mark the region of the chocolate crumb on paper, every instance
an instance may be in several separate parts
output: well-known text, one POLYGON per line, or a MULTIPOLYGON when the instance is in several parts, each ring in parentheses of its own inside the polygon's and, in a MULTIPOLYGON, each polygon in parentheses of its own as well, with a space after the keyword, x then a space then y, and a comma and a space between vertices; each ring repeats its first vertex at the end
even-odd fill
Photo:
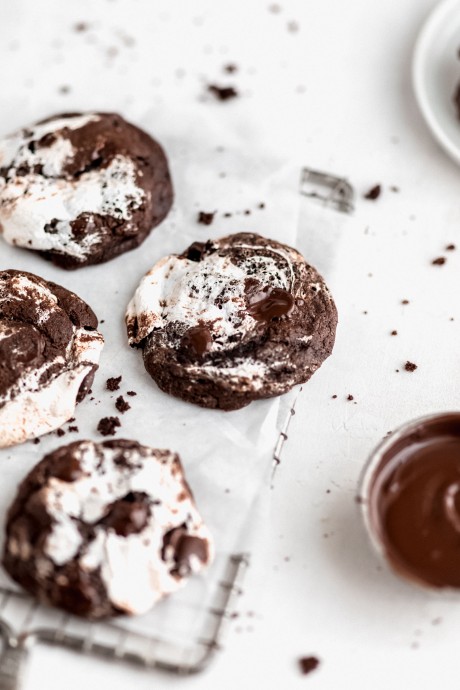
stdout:
POLYGON ((200 224, 206 225, 207 226, 211 225, 214 219, 216 212, 209 212, 199 211, 197 217, 197 222, 200 224))
POLYGON ((132 397, 137 395, 138 394, 134 391, 129 391, 128 390, 127 395, 132 397))
POLYGON ((406 371, 410 372, 414 372, 418 367, 415 363, 408 361, 407 360, 404 367, 406 371))
POLYGON ((364 198, 370 200, 376 200, 380 197, 382 189, 380 184, 376 184, 378 185, 373 186, 368 192, 364 194, 364 198))
POLYGON ((126 401, 124 400, 123 396, 120 395, 117 399, 115 405, 116 409, 123 414, 130 409, 131 409, 131 405, 126 401))
POLYGON ((445 264, 447 260, 445 257, 440 257, 433 259, 431 262, 432 265, 441 266, 445 264))
POLYGON ((97 429, 102 436, 115 435, 117 427, 121 427, 121 423, 118 417, 105 417, 100 420, 98 424, 97 429))
POLYGON ((303 657, 298 660, 300 670, 302 674, 306 675, 315 670, 319 666, 320 662, 318 658, 313 656, 309 656, 307 657, 303 657))
POLYGON ((397 336, 398 334, 397 330, 392 330, 394 331, 391 331, 390 335, 393 336, 397 336))
POLYGON ((349 401, 353 401, 354 400, 354 396, 351 394, 350 393, 347 397, 348 402, 349 401))
POLYGON ((454 244, 450 244, 445 247, 446 251, 454 251, 456 249, 456 245, 454 244))
POLYGON ((107 379, 106 384, 107 391, 108 390, 112 392, 115 391, 119 389, 122 378, 121 374, 120 376, 107 379))
POLYGON ((222 101, 226 101, 235 98, 239 95, 238 91, 232 86, 219 86, 215 84, 210 84, 207 88, 208 92, 212 94, 217 100, 222 101))

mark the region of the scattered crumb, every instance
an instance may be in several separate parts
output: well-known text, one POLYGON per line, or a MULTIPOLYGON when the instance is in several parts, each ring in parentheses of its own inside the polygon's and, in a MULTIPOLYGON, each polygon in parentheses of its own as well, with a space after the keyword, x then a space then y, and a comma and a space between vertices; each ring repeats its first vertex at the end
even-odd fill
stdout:
POLYGON ((381 194, 381 186, 382 185, 378 184, 373 187, 366 193, 364 194, 364 198, 370 200, 374 200, 378 199, 381 194))
POLYGON ((77 433, 79 432, 79 430, 78 426, 72 425, 68 427, 68 431, 70 432, 77 433))
POLYGON ((262 202, 258 204, 258 208, 260 209, 264 209, 265 208, 265 204, 266 203, 262 202))
POLYGON ((83 21, 82 21, 77 23, 75 23, 73 28, 75 32, 80 33, 86 32, 89 28, 89 24, 83 21))
POLYGON ((351 394, 350 393, 347 397, 348 402, 349 401, 353 401, 354 400, 354 396, 351 394))
POLYGON ((132 397, 137 395, 138 394, 134 391, 129 391, 128 390, 127 395, 132 397))
POLYGON ((207 226, 212 224, 214 217, 216 212, 209 212, 199 211, 198 214, 197 218, 197 222, 200 224, 206 225, 207 226))
POLYGON ((60 437, 64 436, 66 433, 64 429, 60 428, 58 428, 55 433, 56 433, 57 436, 60 437))
POLYGON ((131 406, 128 402, 124 400, 123 396, 120 395, 117 399, 115 403, 116 408, 119 412, 124 413, 131 408, 131 406))
POLYGON ((225 65, 224 64, 223 71, 230 74, 234 73, 238 70, 238 66, 236 64, 232 63, 229 63, 225 65))
POLYGON ((391 336, 397 336, 398 334, 397 330, 393 330, 392 332, 391 330, 391 336))
POLYGON ((393 186, 395 185, 391 186, 390 187, 390 191, 395 192, 393 193, 398 193, 400 192, 400 188, 397 186, 393 186))
POLYGON ((224 101, 237 97, 239 95, 237 90, 233 86, 228 86, 222 87, 215 84, 210 84, 212 85, 208 85, 207 89, 210 93, 214 95, 217 100, 224 101))
POLYGON ((439 257, 433 260, 432 260, 431 264, 434 265, 440 266, 445 264, 447 260, 445 257, 439 257))
POLYGON ((222 215, 226 218, 232 217, 232 213, 228 212, 227 212, 222 215))
POLYGON ((63 95, 68 95, 66 94, 70 93, 71 89, 69 85, 63 85, 59 87, 58 92, 63 95))
POLYGON ((410 303, 409 300, 405 299, 403 299, 402 301, 401 299, 401 304, 404 305, 406 305, 410 303))
POLYGON ((269 11, 275 14, 276 14, 281 12, 281 8, 280 5, 276 4, 272 4, 268 6, 269 11))
POLYGON ((450 244, 445 247, 446 251, 454 251, 456 249, 456 245, 454 244, 450 244))
POLYGON ((335 395, 332 395, 332 399, 336 399, 337 398, 337 394, 333 394, 335 395))
POLYGON ((409 372, 413 372, 418 368, 416 364, 412 362, 408 361, 406 361, 404 369, 409 372))
POLYGON ((97 429, 101 435, 105 436, 112 435, 116 433, 116 428, 120 427, 121 425, 120 421, 118 417, 105 417, 100 420, 98 424, 97 429))
POLYGON ((119 389, 122 378, 121 374, 119 377, 114 377, 107 379, 106 384, 106 388, 110 391, 115 391, 119 389))
POLYGON ((287 23, 287 27, 288 31, 292 33, 296 33, 299 31, 300 27, 297 21, 291 21, 287 23))
POLYGON ((33 438, 33 443, 36 445, 40 443, 40 441, 41 443, 40 438, 35 438, 34 440, 33 438))
POLYGON ((305 657, 299 659, 298 661, 301 673, 305 675, 315 670, 319 665, 319 659, 313 656, 305 657))

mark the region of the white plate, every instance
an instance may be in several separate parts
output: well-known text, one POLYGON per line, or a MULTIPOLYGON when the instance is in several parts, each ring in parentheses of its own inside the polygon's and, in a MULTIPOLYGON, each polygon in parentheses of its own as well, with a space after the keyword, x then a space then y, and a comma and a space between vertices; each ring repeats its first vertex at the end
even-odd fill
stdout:
POLYGON ((460 164, 460 122, 452 99, 460 79, 460 62, 458 55, 460 44, 460 0, 445 0, 434 8, 423 26, 416 43, 412 68, 413 84, 417 101, 426 123, 439 143, 452 158, 460 164))

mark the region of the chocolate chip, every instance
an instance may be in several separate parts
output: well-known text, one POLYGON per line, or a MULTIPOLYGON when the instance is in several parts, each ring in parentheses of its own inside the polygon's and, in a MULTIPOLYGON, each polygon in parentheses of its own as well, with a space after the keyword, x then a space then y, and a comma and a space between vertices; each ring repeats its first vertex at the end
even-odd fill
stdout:
POLYGON ((111 504, 108 514, 104 517, 101 523, 113 529, 117 535, 125 537, 131 534, 135 534, 141 532, 147 524, 150 513, 150 507, 147 501, 147 497, 143 494, 130 493, 123 498, 118 500, 111 504))

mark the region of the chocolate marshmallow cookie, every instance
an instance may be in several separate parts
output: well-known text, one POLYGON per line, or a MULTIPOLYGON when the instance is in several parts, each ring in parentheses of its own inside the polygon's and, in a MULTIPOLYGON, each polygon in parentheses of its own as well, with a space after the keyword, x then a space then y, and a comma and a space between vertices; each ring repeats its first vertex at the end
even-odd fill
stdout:
POLYGON ((97 331, 98 321, 90 307, 76 295, 62 287, 29 273, 13 270, 0 271, 0 448, 10 446, 41 435, 56 429, 73 416, 76 403, 82 400, 91 386, 104 342, 101 334, 97 331))
POLYGON ((212 559, 211 537, 196 508, 178 456, 166 450, 151 449, 128 439, 98 443, 79 441, 60 448, 47 455, 25 478, 8 513, 3 563, 12 578, 40 600, 86 618, 99 619, 120 614, 141 614, 147 612, 160 598, 179 589, 192 573, 202 570, 212 559))
POLYGON ((332 351, 337 321, 336 308, 324 281, 296 250, 255 234, 241 233, 205 243, 195 242, 181 255, 168 256, 159 261, 142 280, 128 307, 126 319, 130 345, 142 348, 145 367, 162 390, 204 407, 232 410, 240 408, 254 400, 282 394, 296 384, 306 382, 332 351))
POLYGON ((173 195, 166 157, 160 145, 147 134, 114 113, 74 113, 54 116, 16 133, 0 141, 0 232, 8 243, 37 251, 63 268, 72 269, 109 260, 141 244, 153 228, 163 220, 171 207, 173 195))

